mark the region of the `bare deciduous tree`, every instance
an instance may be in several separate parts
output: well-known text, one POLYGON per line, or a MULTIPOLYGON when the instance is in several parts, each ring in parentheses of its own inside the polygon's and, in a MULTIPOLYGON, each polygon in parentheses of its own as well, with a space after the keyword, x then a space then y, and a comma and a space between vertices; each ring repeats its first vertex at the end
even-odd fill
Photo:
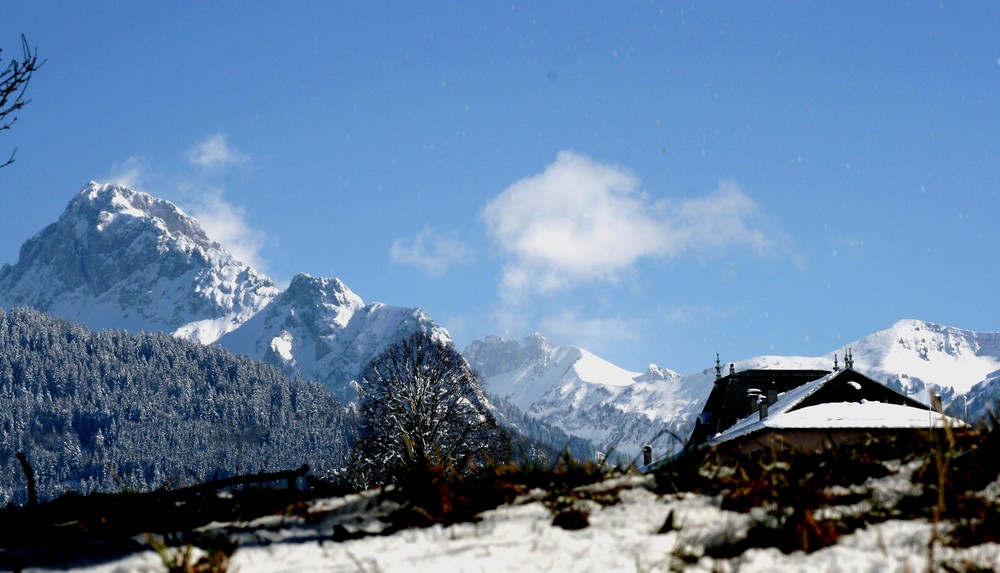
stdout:
POLYGON ((460 471, 470 463, 479 464, 504 456, 510 441, 505 432, 498 426, 477 375, 453 345, 437 340, 424 333, 416 333, 387 349, 366 367, 362 375, 359 406, 361 422, 355 469, 364 485, 379 485, 390 482, 403 473, 437 466, 454 467, 460 471))
MULTIPOLYGON (((22 108, 31 100, 25 98, 26 89, 33 74, 44 62, 39 62, 36 50, 32 52, 24 35, 21 35, 22 53, 21 59, 13 58, 0 75, 0 131, 9 130, 17 120, 16 112, 22 108)), ((6 162, 0 164, 0 169, 14 162, 15 148, 6 162)))

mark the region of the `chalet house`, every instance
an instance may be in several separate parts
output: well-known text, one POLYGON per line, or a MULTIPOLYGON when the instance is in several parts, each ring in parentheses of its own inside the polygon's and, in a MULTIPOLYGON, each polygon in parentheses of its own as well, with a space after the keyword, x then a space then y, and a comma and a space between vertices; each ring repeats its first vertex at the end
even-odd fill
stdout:
POLYGON ((812 370, 750 370, 737 373, 732 370, 723 378, 719 368, 716 382, 686 447, 722 447, 727 451, 748 455, 788 450, 821 451, 868 437, 903 431, 917 431, 943 428, 946 423, 955 428, 966 424, 932 410, 929 406, 895 391, 853 369, 850 361, 849 367, 832 371, 812 370))

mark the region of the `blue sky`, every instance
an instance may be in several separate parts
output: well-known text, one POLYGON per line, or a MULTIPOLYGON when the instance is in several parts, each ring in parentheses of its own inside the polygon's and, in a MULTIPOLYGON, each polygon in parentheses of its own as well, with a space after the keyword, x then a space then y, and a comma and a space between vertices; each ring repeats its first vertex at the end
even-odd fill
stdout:
POLYGON ((990 2, 680 3, 291 2, 34 2, 5 6, 0 38, 5 60, 17 53, 22 32, 47 61, 29 86, 31 101, 12 130, 0 133, 0 153, 17 148, 17 162, 0 171, 0 261, 14 263, 20 244, 55 218, 85 182, 116 180, 172 201, 200 219, 213 237, 281 283, 299 272, 342 279, 366 300, 421 307, 451 331, 459 346, 491 333, 517 338, 538 330, 556 343, 581 345, 628 369, 641 370, 652 362, 687 373, 713 365, 716 352, 732 360, 763 354, 822 354, 907 317, 978 330, 1000 330, 1000 224, 1000 7, 990 2))

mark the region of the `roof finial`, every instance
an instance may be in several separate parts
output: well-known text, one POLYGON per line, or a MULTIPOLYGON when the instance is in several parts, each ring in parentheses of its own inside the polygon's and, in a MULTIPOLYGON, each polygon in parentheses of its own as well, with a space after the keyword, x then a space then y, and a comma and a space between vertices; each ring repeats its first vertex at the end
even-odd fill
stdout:
POLYGON ((847 352, 845 356, 845 367, 848 368, 853 369, 854 364, 853 355, 851 348, 849 347, 847 352))
POLYGON ((734 363, 731 363, 730 366, 729 374, 730 376, 735 375, 735 370, 734 363))
POLYGON ((838 357, 836 353, 835 352, 834 359, 834 371, 839 371, 838 357))
POLYGON ((720 357, 718 353, 717 352, 717 357, 715 369, 716 371, 716 380, 720 380, 722 376, 722 369, 720 361, 720 357))

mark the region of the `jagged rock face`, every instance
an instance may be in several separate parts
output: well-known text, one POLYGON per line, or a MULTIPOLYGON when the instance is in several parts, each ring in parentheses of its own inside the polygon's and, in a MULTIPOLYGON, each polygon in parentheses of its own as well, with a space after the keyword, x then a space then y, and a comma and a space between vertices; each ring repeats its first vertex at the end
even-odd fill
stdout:
POLYGON ((680 377, 678 373, 668 369, 662 368, 655 364, 650 364, 645 373, 634 379, 638 382, 652 382, 676 379, 680 377))
POLYGON ((544 360, 554 347, 541 335, 536 333, 521 341, 515 340, 507 340, 497 336, 489 336, 482 340, 476 340, 468 345, 463 354, 476 371, 483 376, 487 377, 502 373, 509 372, 527 364, 544 360))
POLYGON ((949 405, 950 414, 967 421, 989 421, 995 426, 1000 406, 1000 369, 989 374, 985 380, 977 384, 965 395, 952 401, 949 405))
POLYGON ((172 331, 206 343, 237 327, 278 293, 272 281, 229 255, 219 244, 210 240, 196 221, 169 202, 119 186, 91 182, 69 204, 57 222, 51 224, 22 246, 17 264, 0 268, 0 304, 7 307, 28 306, 97 328, 124 328, 132 330, 172 331))
POLYGON ((218 344, 235 352, 246 354, 283 369, 287 373, 317 380, 325 384, 346 403, 356 401, 356 390, 351 382, 356 380, 361 369, 390 344, 420 330, 450 341, 447 331, 435 324, 426 313, 418 309, 397 307, 378 303, 367 304, 338 279, 315 278, 300 273, 291 282, 288 288, 238 330, 222 337, 218 344))

